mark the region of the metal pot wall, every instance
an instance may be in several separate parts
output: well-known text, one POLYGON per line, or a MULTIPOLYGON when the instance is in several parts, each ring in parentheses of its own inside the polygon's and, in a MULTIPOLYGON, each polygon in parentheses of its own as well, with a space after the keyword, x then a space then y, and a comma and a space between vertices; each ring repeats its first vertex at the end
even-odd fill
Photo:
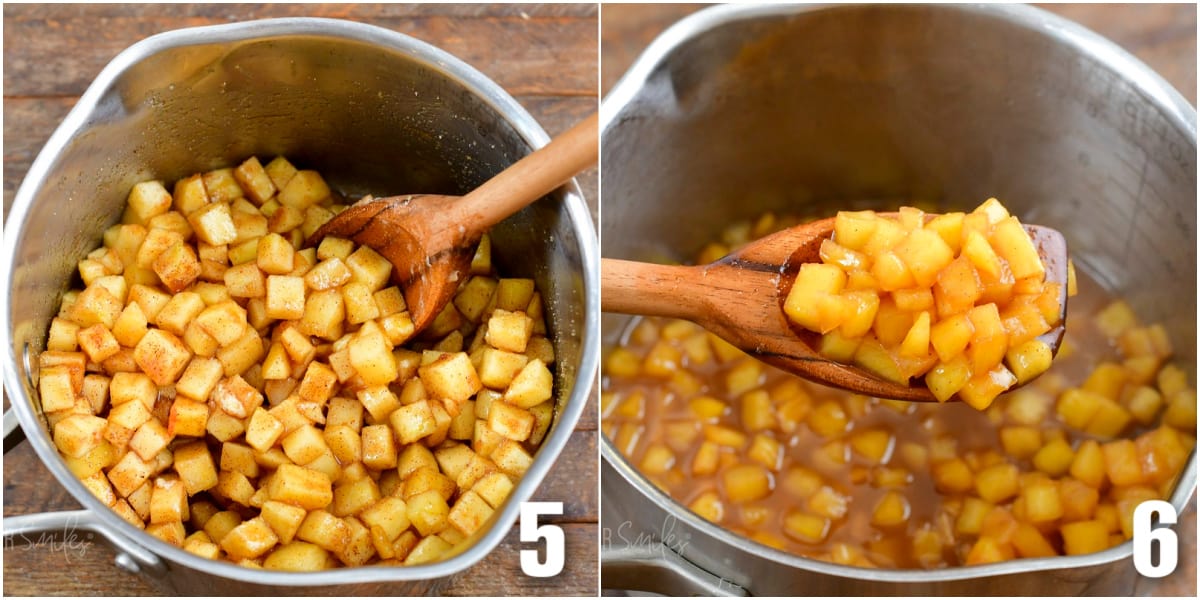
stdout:
MULTIPOLYGON (((556 422, 507 502, 462 552, 434 564, 402 568, 369 567, 300 574, 253 570, 197 557, 130 526, 91 495, 59 458, 41 413, 34 383, 36 358, 78 260, 99 243, 103 230, 118 220, 131 184, 151 177, 168 181, 255 156, 285 155, 298 165, 319 170, 334 187, 351 194, 414 191, 461 195, 548 140, 544 131, 505 91, 465 63, 423 42, 374 26, 329 19, 288 18, 182 30, 150 37, 121 53, 99 75, 38 156, 18 192, 6 226, 0 269, 0 312, 6 336, 0 365, 16 419, 42 461, 86 510, 4 519, 6 539, 66 528, 96 531, 119 548, 118 565, 145 574, 165 591, 186 594, 316 593, 346 595, 436 592, 443 579, 479 561, 510 531, 522 501, 528 499, 564 446, 583 409, 597 365, 598 299, 594 228, 577 185, 570 184, 497 226, 492 232, 495 259, 504 273, 534 278, 544 296, 556 358, 556 422)), ((5 415, 6 440, 16 421, 5 415)))
MULTIPOLYGON (((735 5, 709 8, 678 23, 658 37, 604 101, 601 120, 604 255, 615 258, 653 260, 691 256, 732 221, 813 203, 834 208, 895 206, 896 199, 934 199, 949 209, 968 209, 989 196, 1000 197, 1022 220, 1055 227, 1066 235, 1076 265, 1132 305, 1141 318, 1166 324, 1180 362, 1195 382, 1196 314, 1196 117, 1194 108, 1147 67, 1095 33, 1027 5, 861 5, 833 7, 735 5)), ((1134 581, 1130 542, 1096 554, 924 571, 853 568, 810 560, 771 549, 728 532, 693 514, 645 480, 605 438, 603 442, 602 587, 673 593, 749 593, 767 595, 1041 595, 1128 595, 1134 581)), ((1196 485, 1194 452, 1170 501, 1182 512, 1196 485)), ((608 314, 602 320, 603 342, 612 345, 628 320, 608 314)))

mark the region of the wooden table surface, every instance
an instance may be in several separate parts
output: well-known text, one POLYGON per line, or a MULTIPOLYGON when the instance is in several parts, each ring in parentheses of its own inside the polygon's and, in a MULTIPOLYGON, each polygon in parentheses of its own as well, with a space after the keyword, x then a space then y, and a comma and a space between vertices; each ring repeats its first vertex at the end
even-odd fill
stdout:
MULTIPOLYGON (((121 50, 150 35, 179 28, 282 16, 322 16, 365 22, 413 36, 450 52, 490 77, 517 99, 552 136, 597 109, 597 6, 592 4, 557 5, 177 5, 4 5, 4 117, 3 198, 6 209, 35 156, 93 78, 121 50)), ((554 578, 536 579, 523 575, 519 566, 519 544, 516 527, 488 558, 456 577, 445 591, 446 595, 596 595, 598 588, 597 407, 594 393, 566 448, 533 499, 564 502, 565 515, 553 520, 565 529, 567 544, 565 571, 554 578)), ((5 595, 149 595, 157 592, 145 582, 115 567, 112 548, 102 543, 71 549, 9 545, 5 544, 3 558, 5 595)), ((78 504, 53 478, 26 443, 4 456, 4 516, 80 508, 78 504)), ((597 213, 597 170, 593 168, 578 178, 595 220, 597 213)))
MULTIPOLYGON (((154 33, 190 26, 281 16, 327 16, 367 22, 421 38, 462 58, 509 90, 553 136, 595 108, 596 90, 596 6, 587 4, 546 6, 360 5, 193 5, 133 6, 5 5, 4 10, 5 43, 3 200, 7 208, 34 156, 95 75, 118 51, 154 33)), ((545 582, 520 575, 515 530, 488 559, 458 577, 446 592, 455 595, 558 594, 594 594, 596 590, 597 527, 596 468, 596 414, 594 397, 563 455, 534 499, 566 501, 567 514, 560 519, 568 538, 567 571, 545 582)), ((1194 104, 1196 99, 1196 13, 1194 5, 1140 6, 1049 5, 1049 9, 1069 17, 1116 41, 1158 71, 1194 104)), ((5 595, 122 595, 155 593, 146 583, 113 567, 113 552, 102 543, 71 552, 33 547, 4 547, 5 595)), ((696 5, 605 5, 602 12, 602 89, 607 92, 641 50, 662 28, 696 9, 696 5)), ((77 504, 52 478, 26 444, 4 456, 4 515, 78 508, 77 504)), ((1185 558, 1175 575, 1141 589, 1144 593, 1195 596, 1195 510, 1193 506, 1179 527, 1184 536, 1185 558)), ((596 170, 579 178, 596 219, 596 170)))
MULTIPOLYGON (((1038 6, 1075 21, 1110 39, 1147 64, 1177 89, 1194 107, 1196 103, 1197 79, 1197 10, 1195 4, 1122 5, 1072 4, 1047 4, 1038 6)), ((664 29, 683 17, 706 6, 701 4, 660 4, 656 5, 604 4, 601 14, 601 92, 607 94, 642 51, 664 29)), ((1196 597, 1197 587, 1196 549, 1197 531, 1197 500, 1195 495, 1175 529, 1180 535, 1181 561, 1173 575, 1157 580, 1139 577, 1136 588, 1137 595, 1196 597)))

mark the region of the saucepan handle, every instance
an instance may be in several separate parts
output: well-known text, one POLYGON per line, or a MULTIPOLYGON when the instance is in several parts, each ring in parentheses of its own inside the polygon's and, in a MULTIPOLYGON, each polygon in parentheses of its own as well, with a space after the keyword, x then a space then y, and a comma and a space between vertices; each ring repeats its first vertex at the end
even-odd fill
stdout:
POLYGON ((601 583, 603 588, 615 590, 632 590, 656 593, 672 596, 747 596, 748 592, 739 585, 716 576, 696 566, 661 542, 649 544, 636 544, 621 548, 604 548, 601 553, 601 583))
POLYGON ((21 544, 37 544, 42 542, 44 536, 55 535, 62 536, 63 543, 84 543, 88 539, 80 537, 80 532, 96 533, 106 539, 117 551, 116 564, 123 569, 132 573, 145 572, 152 575, 159 575, 165 573, 165 565, 158 556, 113 531, 89 510, 80 510, 39 513, 3 518, 3 534, 5 546, 21 544))
POLYGON ((21 442, 25 440, 25 435, 21 427, 15 410, 10 408, 3 413, 4 454, 6 454, 21 442))
MULTIPOLYGON (((84 543, 92 535, 80 538, 80 532, 97 534, 106 539, 117 551, 116 564, 123 569, 133 573, 144 572, 154 575, 162 575, 167 568, 158 556, 113 530, 89 510, 80 510, 39 513, 7 517, 3 519, 2 531, 5 547, 20 544, 37 544, 52 536, 60 536, 63 543, 84 543)), ((8 452, 25 438, 14 411, 10 408, 3 415, 4 451, 8 452)))

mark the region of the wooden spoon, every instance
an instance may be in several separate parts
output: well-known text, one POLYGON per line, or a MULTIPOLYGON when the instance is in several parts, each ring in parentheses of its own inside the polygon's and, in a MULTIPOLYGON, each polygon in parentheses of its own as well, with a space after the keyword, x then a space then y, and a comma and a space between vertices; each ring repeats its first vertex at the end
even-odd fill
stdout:
POLYGON ((521 159, 465 196, 425 195, 406 195, 364 200, 352 205, 319 228, 309 240, 309 245, 316 245, 327 235, 349 239, 372 248, 393 264, 392 280, 401 287, 416 333, 425 329, 452 298, 460 283, 468 276, 470 264, 482 235, 494 225, 562 185, 579 172, 596 162, 598 154, 598 116, 593 114, 541 148, 521 159))
MULTIPOLYGON (((782 308, 801 263, 820 262, 819 251, 822 240, 832 237, 833 217, 789 228, 753 242, 711 264, 694 266, 669 266, 612 259, 601 260, 601 303, 603 311, 686 319, 698 324, 760 360, 813 381, 876 397, 920 401, 935 401, 929 389, 918 379, 910 387, 885 380, 861 368, 832 361, 816 352, 821 335, 792 326, 782 308)), ((1067 265, 1066 241, 1058 231, 1044 227, 1026 226, 1046 267, 1046 281, 1060 283, 1061 318, 1058 327, 1040 337, 1056 353, 1065 330, 1067 265)))

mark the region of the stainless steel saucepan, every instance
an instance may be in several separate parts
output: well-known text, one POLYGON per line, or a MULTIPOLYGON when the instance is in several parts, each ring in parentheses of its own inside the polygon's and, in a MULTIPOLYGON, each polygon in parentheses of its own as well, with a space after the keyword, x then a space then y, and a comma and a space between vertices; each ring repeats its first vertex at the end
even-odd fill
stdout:
MULTIPOLYGON (((4 384, 21 430, 54 477, 83 505, 85 510, 6 518, 3 526, 6 539, 69 528, 96 531, 118 548, 118 566, 142 573, 165 591, 183 594, 412 594, 437 591, 445 578, 481 560, 508 533, 518 513, 563 448, 584 407, 597 363, 598 295, 594 225, 574 182, 494 228, 494 256, 505 273, 534 278, 544 296, 557 360, 557 417, 531 468, 502 507, 464 550, 442 562, 414 567, 367 567, 311 573, 290 573, 255 570, 200 558, 132 527, 92 496, 60 459, 40 411, 35 382, 36 358, 78 260, 99 244, 103 230, 118 220, 131 184, 151 177, 168 181, 254 156, 285 155, 298 165, 319 170, 335 187, 352 194, 413 191, 461 195, 548 140, 546 133, 512 97, 478 71, 435 47, 386 29, 341 20, 289 18, 181 30, 153 36, 123 51, 103 70, 40 153, 19 190, 7 220, 0 261, 0 316, 6 337, 0 355, 4 384)), ((6 438, 16 421, 6 414, 6 438)))
MULTIPOLYGON (((797 203, 823 203, 832 209, 869 198, 961 199, 966 210, 988 196, 1000 197, 1024 220, 1060 229, 1068 239, 1076 265, 1127 301, 1146 322, 1162 321, 1170 332, 1178 360, 1196 381, 1196 114, 1194 108, 1150 69, 1107 40, 1071 22, 1032 7, 1013 5, 888 5, 840 6, 736 5, 707 8, 670 27, 651 45, 602 103, 603 255, 638 260, 692 256, 730 222, 768 211, 796 212, 797 203)), ((602 587, 680 594, 839 595, 1127 595, 1136 581, 1129 542, 1096 554, 924 571, 856 568, 815 561, 762 546, 707 522, 651 485, 605 438, 602 444, 602 587)), ((1170 500, 1181 513, 1196 487, 1194 452, 1170 500)), ((614 344, 627 319, 607 314, 601 324, 605 344, 614 344)))

